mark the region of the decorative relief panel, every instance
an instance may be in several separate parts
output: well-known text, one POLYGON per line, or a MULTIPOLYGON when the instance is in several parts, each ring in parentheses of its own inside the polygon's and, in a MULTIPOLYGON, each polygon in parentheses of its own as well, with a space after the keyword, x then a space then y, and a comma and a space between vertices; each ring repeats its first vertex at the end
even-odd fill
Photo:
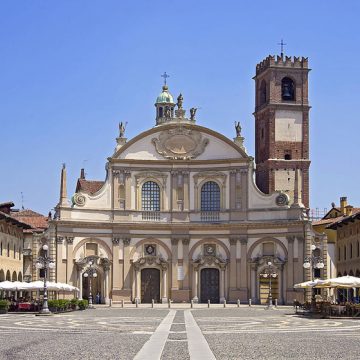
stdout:
POLYGON ((205 149, 209 142, 209 139, 203 137, 201 133, 197 131, 188 129, 181 127, 177 127, 177 128, 164 131, 159 134, 158 138, 153 138, 152 141, 155 147, 157 152, 164 157, 168 159, 192 159, 197 157, 203 153, 205 149))

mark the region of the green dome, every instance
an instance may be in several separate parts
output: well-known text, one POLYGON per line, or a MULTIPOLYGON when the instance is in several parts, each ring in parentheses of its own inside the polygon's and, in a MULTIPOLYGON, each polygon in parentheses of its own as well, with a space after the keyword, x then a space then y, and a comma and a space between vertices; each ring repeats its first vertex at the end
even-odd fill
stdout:
POLYGON ((165 84, 162 89, 164 89, 158 97, 157 96, 156 103, 174 103, 172 95, 168 92, 168 88, 165 84))

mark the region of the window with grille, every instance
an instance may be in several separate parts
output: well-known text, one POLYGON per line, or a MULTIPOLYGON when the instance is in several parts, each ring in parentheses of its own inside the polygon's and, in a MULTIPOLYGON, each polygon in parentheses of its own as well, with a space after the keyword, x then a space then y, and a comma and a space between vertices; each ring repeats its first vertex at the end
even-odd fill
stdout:
POLYGON ((220 189, 217 183, 213 181, 208 181, 202 186, 201 191, 201 211, 220 211, 220 189))
POLYGON ((147 211, 160 211, 160 190, 159 185, 152 181, 148 181, 143 184, 142 189, 142 210, 147 211))

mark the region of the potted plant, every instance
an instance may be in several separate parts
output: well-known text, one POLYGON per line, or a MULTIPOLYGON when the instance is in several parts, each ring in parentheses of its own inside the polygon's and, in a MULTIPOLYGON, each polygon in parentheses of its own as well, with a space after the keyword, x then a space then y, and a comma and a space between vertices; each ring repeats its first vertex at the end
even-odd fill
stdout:
POLYGON ((4 314, 7 313, 10 305, 9 301, 5 300, 0 300, 0 314, 4 314))

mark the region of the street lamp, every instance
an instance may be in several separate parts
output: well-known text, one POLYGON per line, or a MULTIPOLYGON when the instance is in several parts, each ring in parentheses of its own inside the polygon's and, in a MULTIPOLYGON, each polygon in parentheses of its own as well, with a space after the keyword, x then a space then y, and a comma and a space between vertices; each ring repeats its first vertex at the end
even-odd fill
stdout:
POLYGON ((88 264, 88 268, 84 271, 84 276, 85 278, 89 278, 89 308, 93 308, 92 294, 91 279, 91 278, 95 278, 97 277, 97 273, 95 268, 93 266, 94 263, 93 260, 90 260, 88 264))
POLYGON ((263 271, 260 275, 261 276, 266 279, 269 278, 269 296, 268 294, 269 302, 267 308, 268 309, 273 309, 272 294, 272 279, 275 278, 273 279, 277 278, 278 274, 277 275, 276 269, 273 265, 271 261, 268 261, 267 263, 267 267, 265 267, 263 271))
MULTIPOLYGON (((324 263, 322 258, 321 255, 315 255, 314 252, 318 249, 316 245, 312 244, 310 250, 311 248, 311 256, 307 257, 304 258, 304 261, 303 266, 305 270, 310 269, 311 279, 313 282, 314 280, 314 270, 317 269, 323 269, 324 267, 324 263)), ((312 287, 311 291, 312 303, 316 302, 315 301, 315 295, 312 287)))
POLYGON ((42 314, 51 314, 51 313, 48 307, 47 286, 47 271, 48 269, 52 269, 56 266, 54 260, 47 256, 49 248, 47 244, 42 245, 42 250, 44 250, 44 256, 39 256, 37 259, 36 264, 36 268, 39 269, 43 269, 44 271, 44 289, 43 306, 41 311, 39 312, 42 314))

